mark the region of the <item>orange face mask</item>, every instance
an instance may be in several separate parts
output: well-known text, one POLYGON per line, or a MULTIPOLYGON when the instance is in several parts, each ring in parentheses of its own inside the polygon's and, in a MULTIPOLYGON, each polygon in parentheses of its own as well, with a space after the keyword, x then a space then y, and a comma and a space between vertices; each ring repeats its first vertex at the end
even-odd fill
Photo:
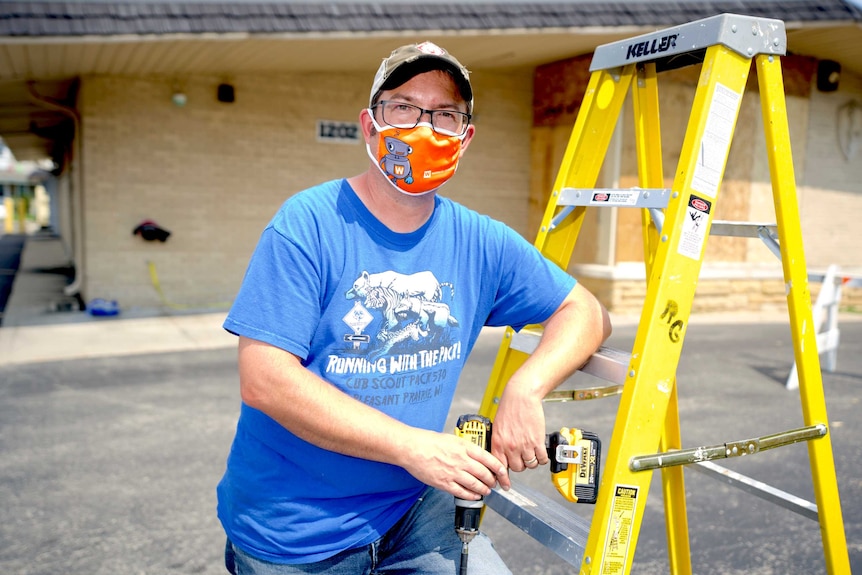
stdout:
POLYGON ((392 185, 401 192, 412 195, 421 195, 434 191, 445 183, 454 175, 459 161, 462 141, 464 136, 449 136, 435 132, 429 123, 421 123, 412 128, 380 127, 372 117, 372 121, 379 134, 379 142, 377 156, 373 155, 369 146, 366 146, 369 155, 392 185))

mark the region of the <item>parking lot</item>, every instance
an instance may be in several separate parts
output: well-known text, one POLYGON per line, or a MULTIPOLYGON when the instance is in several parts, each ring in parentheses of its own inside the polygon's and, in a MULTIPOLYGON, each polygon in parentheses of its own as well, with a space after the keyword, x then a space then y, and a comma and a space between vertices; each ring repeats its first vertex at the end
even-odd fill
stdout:
MULTIPOLYGON (((223 536, 215 516, 215 486, 220 477, 234 428, 239 402, 234 348, 230 345, 178 346, 176 352, 135 351, 119 346, 124 334, 160 321, 139 319, 97 323, 83 339, 115 339, 118 352, 0 365, 0 531, 0 572, 21 575, 82 575, 220 573, 223 536)), ((792 360, 788 325, 771 321, 716 323, 692 320, 678 374, 684 446, 713 445, 802 426, 798 393, 783 388, 792 360)), ((694 572, 701 574, 807 574, 825 572, 818 526, 814 522, 700 474, 685 473, 694 572)), ((823 374, 848 546, 854 571, 862 571, 862 424, 858 419, 862 364, 862 322, 852 319, 841 323, 842 339, 836 373, 823 374)), ((805 444, 799 444, 724 462, 726 466, 813 501, 805 444)), ((514 573, 551 575, 576 572, 570 566, 491 511, 483 523, 514 573)), ((659 475, 653 481, 632 574, 668 573, 659 475)), ((500 330, 485 331, 468 363, 449 418, 477 410, 500 338, 500 330)), ((618 398, 546 406, 548 430, 573 425, 596 431, 609 444, 618 398)), ((521 474, 518 479, 551 497, 557 497, 546 468, 521 474)), ((623 349, 632 346, 635 325, 618 325, 610 344, 623 349)), ((63 326, 34 326, 44 335, 63 326)), ((575 511, 588 517, 592 508, 578 505, 575 511)), ((170 329, 164 329, 164 345, 170 346, 170 329)))

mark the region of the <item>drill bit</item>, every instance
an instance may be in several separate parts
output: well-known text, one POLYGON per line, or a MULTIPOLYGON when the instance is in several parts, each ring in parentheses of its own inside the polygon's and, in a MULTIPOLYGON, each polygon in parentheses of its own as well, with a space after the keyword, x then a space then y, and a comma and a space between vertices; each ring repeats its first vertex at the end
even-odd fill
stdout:
POLYGON ((468 555, 468 544, 466 540, 462 544, 461 556, 460 567, 459 575, 467 575, 468 555))

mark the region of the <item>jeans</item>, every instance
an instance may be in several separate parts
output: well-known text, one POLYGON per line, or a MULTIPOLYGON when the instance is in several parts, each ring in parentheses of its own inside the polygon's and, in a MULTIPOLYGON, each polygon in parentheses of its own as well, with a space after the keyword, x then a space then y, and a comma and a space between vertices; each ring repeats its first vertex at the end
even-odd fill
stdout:
MULTIPOLYGON (((226 569, 233 575, 285 575, 308 574, 351 575, 457 575, 460 566, 461 542, 454 530, 454 496, 430 487, 400 521, 381 538, 369 545, 344 551, 330 558, 317 563, 300 565, 278 564, 255 558, 228 541, 225 552, 226 569)), ((468 568, 469 575, 511 575, 488 538, 480 533, 470 542, 468 568)))

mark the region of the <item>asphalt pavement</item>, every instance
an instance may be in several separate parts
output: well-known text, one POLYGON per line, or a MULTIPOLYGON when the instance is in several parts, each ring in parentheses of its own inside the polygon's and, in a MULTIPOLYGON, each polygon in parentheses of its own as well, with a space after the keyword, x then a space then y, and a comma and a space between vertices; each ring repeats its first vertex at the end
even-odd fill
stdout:
MULTIPOLYGON (((0 234, 0 324, 2 324, 3 315, 11 290, 14 279, 20 264, 21 254, 25 240, 25 236, 8 234, 4 235, 0 234)), ((2 224, 2 219, 0 219, 0 224, 2 224)))
MULTIPOLYGON (((163 310, 96 319, 83 312, 49 313, 32 299, 45 293, 28 287, 29 298, 15 288, 0 336, 0 538, 0 573, 20 575, 221 574, 224 537, 215 515, 215 487, 223 471, 239 408, 235 340, 219 328, 224 311, 179 315, 163 310)), ((783 388, 793 360, 788 323, 778 316, 691 317, 678 373, 683 446, 694 447, 759 436, 803 426, 798 393, 783 388)), ((685 472, 693 571, 701 575, 826 573, 818 523, 698 473, 685 472)), ((862 422, 858 416, 862 378, 862 321, 854 315, 840 317, 841 340, 836 372, 823 375, 845 529, 853 572, 862 572, 862 422)), ((721 463, 730 468, 813 502, 813 490, 804 442, 721 463)), ((573 568, 491 511, 483 524, 515 575, 574 574, 573 568)), ((659 475, 654 477, 631 573, 650 575, 669 572, 659 475)), ((484 331, 465 369, 450 415, 451 425, 459 414, 477 411, 502 334, 498 328, 484 331)), ((608 445, 619 400, 609 399, 546 405, 548 430, 574 425, 597 432, 608 445)), ((631 319, 617 318, 610 346, 630 350, 637 327, 631 319)), ((557 497, 546 468, 519 474, 519 480, 551 497, 557 497)), ((20 273, 27 274, 37 253, 25 247, 20 273)), ((577 375, 567 386, 595 385, 588 376, 577 375)), ((588 518, 592 507, 581 504, 574 510, 588 518)))

